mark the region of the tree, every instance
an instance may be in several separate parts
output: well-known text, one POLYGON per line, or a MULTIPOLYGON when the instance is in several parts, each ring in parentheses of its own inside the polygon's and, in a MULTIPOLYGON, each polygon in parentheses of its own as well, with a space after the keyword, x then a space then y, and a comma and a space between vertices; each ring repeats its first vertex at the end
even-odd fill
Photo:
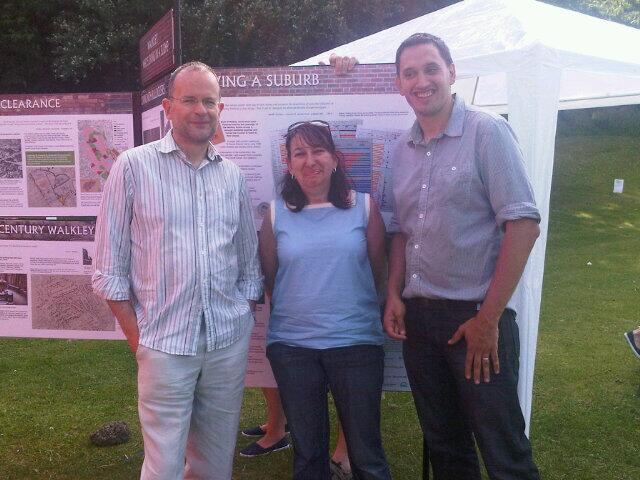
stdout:
POLYGON ((313 0, 282 0, 278 2, 263 0, 205 0, 197 2, 184 2, 182 28, 184 60, 199 59, 218 66, 278 65, 289 64, 341 44, 372 33, 449 4, 456 1, 362 0, 331 0, 320 2, 313 0))
POLYGON ((586 14, 636 27, 640 27, 640 1, 636 0, 542 0, 546 3, 581 12, 586 14))
POLYGON ((33 0, 28 2, 16 1, 8 1, 3 3, 2 12, 0 16, 0 43, 3 49, 3 70, 0 79, 0 91, 8 92, 39 91, 47 85, 52 76, 51 70, 50 53, 51 48, 49 40, 53 27, 50 20, 61 7, 62 2, 57 0, 33 0))
POLYGON ((53 21, 53 30, 48 38, 52 48, 51 68, 55 83, 68 90, 109 91, 131 90, 137 88, 139 73, 139 60, 138 41, 145 31, 153 25, 172 4, 171 0, 65 0, 64 7, 53 21))
MULTIPOLYGON (((139 89, 138 39, 174 4, 172 0, 26 0, 19 2, 10 0, 5 3, 0 21, 0 37, 5 53, 4 71, 0 79, 0 92, 80 91, 115 91, 139 89)), ((182 27, 183 60, 198 59, 217 66, 263 66, 288 64, 343 43, 388 27, 455 2, 455 0, 279 0, 182 0, 182 27)))

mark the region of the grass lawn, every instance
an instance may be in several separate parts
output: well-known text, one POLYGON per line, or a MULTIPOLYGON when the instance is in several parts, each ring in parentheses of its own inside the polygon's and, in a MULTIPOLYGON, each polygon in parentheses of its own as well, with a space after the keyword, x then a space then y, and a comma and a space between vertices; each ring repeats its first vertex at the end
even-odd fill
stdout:
POLYGON ((638 451, 640 432, 640 362, 634 357, 621 334, 640 324, 640 156, 640 138, 608 136, 558 137, 551 201, 551 210, 537 355, 531 436, 540 468, 546 479, 640 479, 640 458, 638 451), (624 194, 612 194, 614 177, 625 179, 624 194))
MULTIPOLYGON (((531 437, 537 462, 545 480, 562 479, 634 480, 640 478, 640 456, 637 448, 640 435, 640 367, 621 335, 640 323, 640 139, 620 136, 559 136, 551 201, 551 212, 536 369, 531 437), (612 194, 613 178, 625 179, 624 194, 612 194)), ((0 479, 136 479, 140 468, 142 443, 138 430, 136 404, 135 363, 124 342, 0 339, 0 479), (123 446, 100 448, 89 445, 88 435, 104 422, 117 419, 126 420, 134 429, 133 439, 123 446)), ((386 393, 383 402, 383 435, 394 478, 405 480, 421 478, 421 438, 410 394, 386 393)), ((291 450, 261 458, 236 460, 234 479, 290 479, 291 450)), ((264 404, 259 390, 246 390, 241 424, 247 427, 263 420, 264 404)), ((239 437, 239 449, 252 440, 239 437)))

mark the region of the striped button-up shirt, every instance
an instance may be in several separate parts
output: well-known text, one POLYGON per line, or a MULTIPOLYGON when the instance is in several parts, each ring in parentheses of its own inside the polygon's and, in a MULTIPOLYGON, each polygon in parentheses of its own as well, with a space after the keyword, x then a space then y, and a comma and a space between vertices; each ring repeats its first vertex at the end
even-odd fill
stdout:
POLYGON ((512 130, 502 117, 466 105, 461 98, 455 97, 452 113, 444 132, 426 143, 418 121, 399 141, 394 154, 392 167, 394 203, 394 214, 389 231, 403 231, 407 238, 405 257, 406 270, 404 296, 476 301, 483 300, 493 275, 506 221, 524 218, 540 219, 533 192, 525 172, 522 154, 512 130))
POLYGON ((253 323, 248 300, 257 300, 262 294, 262 281, 257 254, 257 238, 244 179, 237 165, 220 157, 211 144, 204 160, 197 169, 189 163, 169 132, 163 139, 124 152, 114 164, 105 187, 96 230, 96 254, 93 287, 96 294, 108 300, 131 300, 136 313, 140 336, 139 342, 146 347, 172 354, 195 355, 203 317, 206 327, 207 350, 223 348, 235 342, 253 323))

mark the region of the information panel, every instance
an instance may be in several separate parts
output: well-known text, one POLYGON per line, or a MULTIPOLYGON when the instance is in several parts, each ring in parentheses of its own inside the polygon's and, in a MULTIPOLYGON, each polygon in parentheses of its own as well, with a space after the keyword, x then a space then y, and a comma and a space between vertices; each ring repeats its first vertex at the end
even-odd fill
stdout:
POLYGON ((97 214, 102 190, 112 164, 121 152, 134 146, 132 93, 98 94, 0 95, 0 211, 2 216, 88 216, 97 214))
MULTIPOLYGON (((269 202, 273 199, 286 166, 284 136, 289 125, 303 120, 323 120, 329 122, 337 148, 344 154, 347 169, 357 190, 370 193, 380 206, 385 222, 390 220, 392 208, 389 186, 384 181, 386 171, 390 168, 391 152, 399 136, 411 126, 415 117, 403 97, 398 94, 394 83, 396 74, 394 65, 358 65, 355 72, 347 77, 335 75, 332 67, 291 67, 236 69, 215 69, 219 76, 224 106, 220 119, 220 126, 213 142, 224 157, 237 163, 244 172, 254 209, 254 218, 258 230, 269 202)), ((259 305, 249 356, 249 365, 246 383, 251 386, 275 386, 265 353, 265 342, 269 305, 259 305)), ((400 342, 388 340, 385 346, 385 390, 409 390, 403 362, 400 342)), ((143 132, 154 129, 160 134, 167 131, 170 126, 156 106, 143 113, 143 132)))
POLYGON ((166 91, 169 75, 168 75, 157 81, 141 92, 141 119, 142 143, 148 143, 152 141, 158 140, 164 136, 170 127, 170 122, 166 119, 162 105, 162 99, 168 95, 166 91))
POLYGON ((105 302, 92 293, 91 280, 93 270, 95 219, 90 217, 63 220, 29 219, 0 219, 0 336, 93 339, 119 339, 124 338, 120 328, 105 302))
MULTIPOLYGON (((401 133, 411 126, 414 116, 406 102, 394 89, 395 67, 391 65, 359 65, 354 75, 336 76, 331 67, 286 67, 218 70, 224 105, 218 130, 212 141, 222 155, 240 166, 247 180, 257 230, 286 168, 284 138, 288 126, 297 121, 322 120, 329 122, 337 146, 344 156, 348 171, 359 191, 369 192, 379 204, 386 223, 390 219, 392 207, 389 187, 383 180, 391 162, 391 152, 401 133)), ((14 220, 0 218, 0 336, 123 339, 122 333, 104 302, 91 293, 90 280, 93 269, 95 222, 91 219, 74 219, 55 222, 48 220, 14 220)), ((6 139, 5 174, 0 180, 0 202, 12 211, 7 215, 96 215, 103 183, 117 154, 133 145, 133 126, 128 112, 68 112, 46 115, 42 112, 26 114, 20 108, 11 115, 0 116, 0 143, 6 139), (32 172, 36 178, 30 181, 39 187, 30 187, 27 178, 32 172), (37 193, 41 187, 49 194, 37 193)), ((269 305, 258 305, 246 381, 247 386, 275 386, 272 375, 264 355, 269 305)), ((160 139, 171 127, 159 103, 166 93, 164 82, 160 81, 142 92, 142 129, 144 142, 160 139)), ((385 346, 385 390, 408 390, 400 343, 389 340, 385 346)))

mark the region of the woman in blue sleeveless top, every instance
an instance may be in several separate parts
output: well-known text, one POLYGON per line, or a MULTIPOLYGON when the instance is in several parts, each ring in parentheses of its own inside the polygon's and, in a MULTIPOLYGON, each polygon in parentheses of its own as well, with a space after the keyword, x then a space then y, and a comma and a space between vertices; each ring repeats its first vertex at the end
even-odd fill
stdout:
POLYGON ((384 226, 377 208, 367 195, 350 190, 341 154, 336 150, 328 124, 318 121, 297 123, 290 127, 286 136, 288 174, 283 182, 281 196, 273 202, 260 233, 260 252, 267 292, 271 295, 272 307, 267 338, 267 355, 280 391, 280 395, 294 444, 294 479, 329 479, 329 424, 327 392, 331 391, 346 439, 353 475, 360 479, 391 479, 382 445, 380 430, 380 404, 383 375, 383 337, 376 285, 384 276, 384 226))

